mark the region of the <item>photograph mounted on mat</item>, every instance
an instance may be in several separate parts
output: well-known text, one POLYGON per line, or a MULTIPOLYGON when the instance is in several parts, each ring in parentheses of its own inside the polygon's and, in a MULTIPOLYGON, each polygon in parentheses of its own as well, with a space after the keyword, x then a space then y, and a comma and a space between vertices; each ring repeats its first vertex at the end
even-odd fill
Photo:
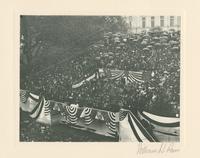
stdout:
POLYGON ((19 132, 20 142, 180 142, 180 68, 181 16, 66 16, 48 16, 20 15, 20 101, 19 105, 20 111, 20 127, 19 132))

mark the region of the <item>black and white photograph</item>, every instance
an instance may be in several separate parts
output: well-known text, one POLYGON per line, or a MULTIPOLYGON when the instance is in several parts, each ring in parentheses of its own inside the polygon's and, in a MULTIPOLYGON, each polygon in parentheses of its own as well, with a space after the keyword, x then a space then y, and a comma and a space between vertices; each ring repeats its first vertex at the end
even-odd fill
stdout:
POLYGON ((138 142, 180 142, 180 112, 182 107, 180 103, 181 92, 180 88, 181 72, 181 38, 182 34, 181 25, 182 17, 175 15, 147 15, 130 16, 108 15, 93 16, 79 15, 20 15, 20 44, 19 48, 20 56, 20 91, 18 95, 20 97, 19 108, 19 142, 26 142, 138 142))

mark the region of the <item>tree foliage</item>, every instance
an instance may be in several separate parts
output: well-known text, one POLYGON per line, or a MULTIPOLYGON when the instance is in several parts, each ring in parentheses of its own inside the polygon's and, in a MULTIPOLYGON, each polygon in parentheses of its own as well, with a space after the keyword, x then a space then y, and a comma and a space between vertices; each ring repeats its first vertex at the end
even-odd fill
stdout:
POLYGON ((20 45, 21 43, 20 51, 21 63, 20 61, 21 67, 22 72, 30 72, 33 66, 37 64, 37 59, 44 55, 43 50, 46 47, 50 46, 54 46, 65 49, 69 50, 75 48, 80 50, 85 48, 91 44, 101 39, 105 32, 126 32, 127 28, 126 24, 123 18, 118 16, 21 16, 20 23, 21 27, 20 28, 20 45))

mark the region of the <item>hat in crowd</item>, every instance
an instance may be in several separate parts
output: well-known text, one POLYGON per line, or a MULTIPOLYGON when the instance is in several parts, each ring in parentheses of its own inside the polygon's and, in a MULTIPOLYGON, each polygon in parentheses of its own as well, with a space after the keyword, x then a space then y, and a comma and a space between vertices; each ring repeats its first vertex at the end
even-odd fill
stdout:
POLYGON ((108 52, 109 55, 113 55, 115 53, 112 52, 108 52))
POLYGON ((172 50, 175 51, 179 50, 179 47, 172 47, 172 50))
POLYGON ((159 40, 159 38, 158 37, 154 37, 153 40, 159 40))
POLYGON ((127 42, 127 39, 123 39, 124 42, 127 42))
POLYGON ((158 47, 162 45, 159 43, 155 43, 155 47, 156 45, 158 47))
POLYGON ((152 45, 148 45, 147 48, 152 48, 153 46, 152 45))
POLYGON ((102 59, 99 57, 94 58, 97 60, 98 60, 102 59))
POLYGON ((143 48, 144 51, 149 51, 149 48, 143 48))
POLYGON ((147 43, 147 42, 143 40, 141 43, 142 45, 146 45, 147 43))

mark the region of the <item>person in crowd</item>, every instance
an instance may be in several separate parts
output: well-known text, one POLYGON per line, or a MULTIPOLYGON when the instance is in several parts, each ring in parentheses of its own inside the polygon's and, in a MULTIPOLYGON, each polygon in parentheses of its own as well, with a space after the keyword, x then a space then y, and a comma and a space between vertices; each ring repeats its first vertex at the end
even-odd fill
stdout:
POLYGON ((61 102, 68 102, 79 105, 107 110, 116 111, 121 107, 129 109, 138 108, 142 110, 155 111, 161 110, 166 112, 166 110, 171 109, 175 105, 179 106, 180 84, 180 31, 166 31, 152 32, 153 31, 139 34, 119 34, 112 33, 106 34, 102 40, 88 48, 88 53, 74 58, 71 62, 59 65, 35 77, 29 77, 23 78, 23 82, 21 82, 21 86, 25 89, 37 94, 42 95, 49 99, 61 102), (89 81, 84 82, 84 84, 78 88, 73 89, 72 85, 81 81, 95 73, 99 68, 124 70, 129 71, 151 71, 152 73, 151 79, 139 85, 134 83, 126 85, 124 81, 115 81, 105 78, 94 78, 89 81))

